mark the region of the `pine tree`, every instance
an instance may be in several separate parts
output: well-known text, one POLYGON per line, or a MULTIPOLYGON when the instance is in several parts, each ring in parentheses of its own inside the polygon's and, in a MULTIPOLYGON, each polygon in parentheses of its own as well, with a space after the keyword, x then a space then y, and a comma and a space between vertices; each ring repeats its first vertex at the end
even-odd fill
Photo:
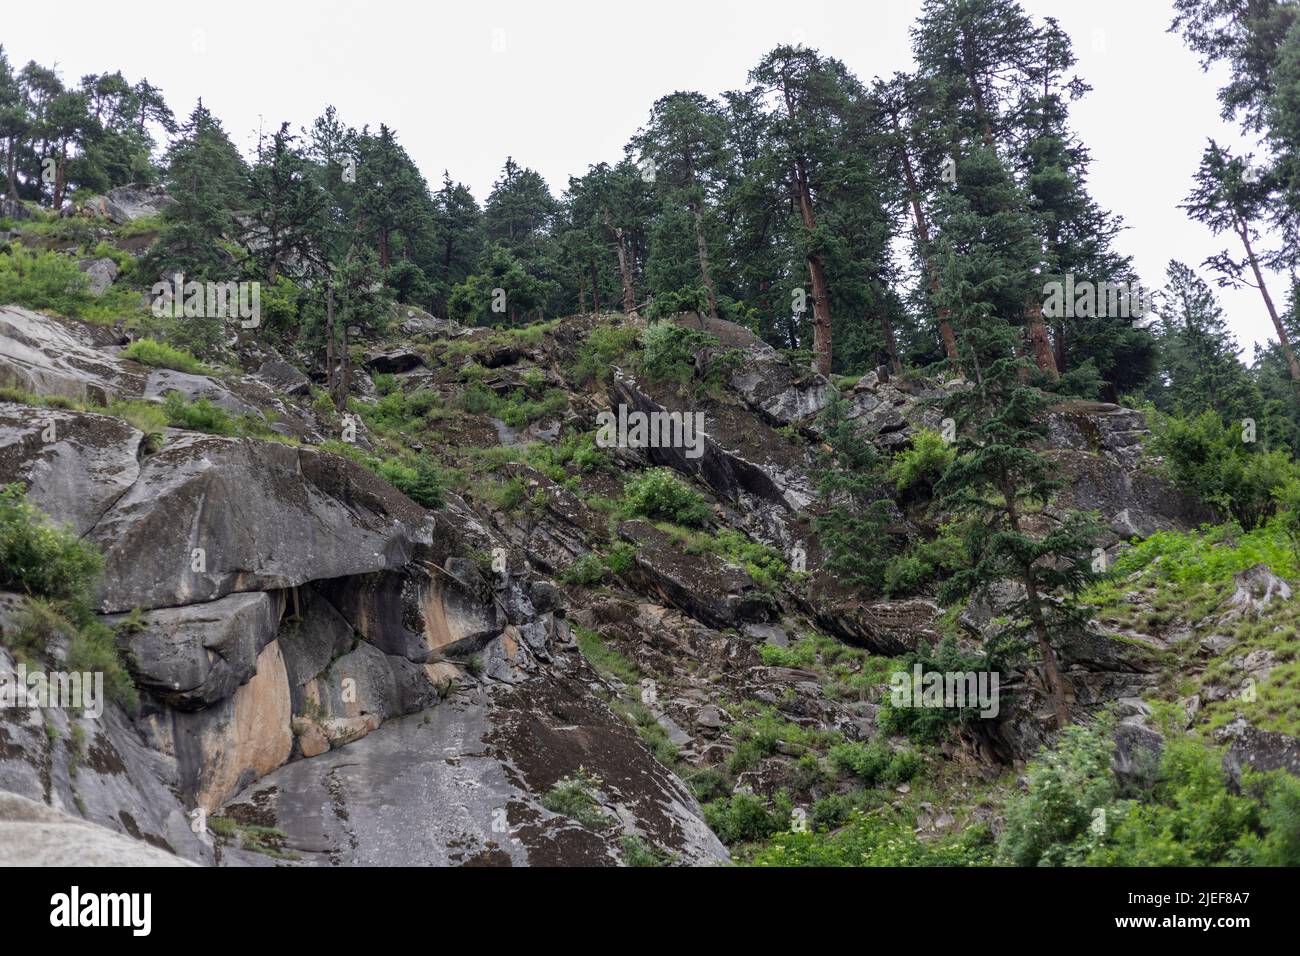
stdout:
POLYGON ((827 231, 819 225, 818 195, 827 184, 828 171, 835 168, 834 159, 845 145, 842 137, 845 121, 861 91, 857 81, 841 62, 803 47, 780 46, 768 54, 750 74, 752 100, 767 105, 767 135, 778 162, 784 169, 801 226, 794 243, 806 265, 811 289, 813 348, 817 370, 824 375, 831 374, 833 326, 830 291, 826 266, 827 231))
POLYGON ((287 121, 270 138, 259 141, 257 160, 249 175, 249 218, 243 241, 260 274, 273 284, 285 265, 296 264, 299 269, 311 258, 311 245, 325 213, 325 197, 296 137, 291 135, 287 121))
POLYGON ((1237 348, 1217 299, 1209 285, 1185 264, 1171 260, 1167 270, 1167 283, 1157 307, 1161 382, 1151 390, 1153 399, 1158 408, 1193 417, 1208 408, 1231 422, 1257 412, 1259 401, 1246 370, 1236 356, 1237 348))
POLYGON ((1249 167, 1211 139, 1196 174, 1194 189, 1182 206, 1191 218, 1208 226, 1215 235, 1230 231, 1241 245, 1244 254, 1239 259, 1226 250, 1206 260, 1206 264, 1216 271, 1221 285, 1232 286, 1246 285, 1258 289, 1275 330, 1292 379, 1300 388, 1300 364, 1297 360, 1289 336, 1265 280, 1264 271, 1274 259, 1259 248, 1260 236, 1259 228, 1269 191, 1269 184, 1262 180, 1252 182, 1246 171, 1249 167))
POLYGON ((1047 396, 1024 382, 1029 361, 1016 355, 1018 334, 1011 326, 993 317, 962 325, 962 354, 972 382, 954 391, 944 407, 957 426, 956 456, 935 487, 940 512, 974 519, 963 522, 966 564, 941 585, 940 598, 945 603, 983 591, 1007 579, 1020 583, 1024 593, 1003 611, 1009 621, 1003 636, 1009 649, 1031 639, 1041 657, 1048 697, 1059 729, 1069 724, 1067 689, 1057 656, 1057 646, 1086 621, 1086 610, 1077 597, 1092 576, 1091 549, 1097 529, 1089 516, 1073 512, 1054 518, 1042 512, 1063 483, 1053 463, 1038 449, 1046 434, 1047 396))
POLYGON ((706 212, 713 203, 719 187, 722 171, 729 163, 725 117, 717 104, 697 92, 677 92, 655 101, 648 124, 632 139, 643 163, 653 164, 653 181, 668 205, 683 208, 689 213, 690 231, 693 237, 700 285, 704 291, 709 317, 718 318, 718 294, 711 267, 706 225, 706 212))
POLYGON ((164 226, 157 242, 145 258, 145 269, 165 274, 181 271, 188 279, 229 281, 233 265, 231 257, 222 244, 233 239, 239 232, 235 215, 246 208, 248 175, 247 165, 217 119, 199 102, 167 153, 165 180, 169 193, 176 201, 164 210, 164 226))

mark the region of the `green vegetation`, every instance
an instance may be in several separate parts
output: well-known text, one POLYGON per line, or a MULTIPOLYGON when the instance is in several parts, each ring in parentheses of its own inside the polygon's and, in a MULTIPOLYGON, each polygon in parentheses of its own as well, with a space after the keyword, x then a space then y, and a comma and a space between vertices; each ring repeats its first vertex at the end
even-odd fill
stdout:
POLYGON ((897 812, 882 809, 871 812, 855 811, 833 832, 819 828, 803 832, 783 832, 775 834, 770 843, 755 854, 751 862, 756 866, 815 867, 985 866, 993 863, 993 851, 987 828, 973 825, 958 836, 929 843, 923 842, 914 834, 910 821, 897 812))
POLYGON ((1110 768, 1113 745, 1105 723, 1092 727, 1068 727, 1055 749, 1040 756, 1027 770, 1028 791, 1009 805, 1006 829, 999 844, 999 859, 1017 865, 1092 865, 1119 866, 1300 865, 1300 780, 1284 773, 1246 774, 1240 794, 1229 790, 1218 751, 1193 738, 1176 736, 1167 741, 1153 782, 1139 794, 1125 794, 1110 768))
POLYGON ((702 495, 679 479, 669 468, 654 468, 629 481, 624 488, 624 508, 629 515, 645 517, 653 521, 666 521, 687 527, 702 527, 710 522, 712 514, 702 495))
POLYGON ((595 830, 603 830, 612 825, 612 820, 599 803, 595 795, 603 784, 600 778, 579 767, 575 773, 558 781, 542 798, 542 804, 547 810, 570 817, 583 826, 595 830))
POLYGON ((194 356, 188 352, 150 338, 142 338, 132 342, 123 352, 123 356, 151 367, 169 369, 194 374, 207 374, 210 370, 194 356))
POLYGON ((634 327, 608 324, 601 324, 594 327, 587 336, 579 352, 573 371, 575 381, 581 385, 604 380, 611 374, 614 366, 626 363, 637 347, 640 331, 634 327))
POLYGON ((587 660, 597 672, 606 677, 612 677, 626 685, 635 685, 640 678, 640 674, 636 666, 617 651, 609 647, 598 633, 575 623, 573 630, 580 649, 587 660))
POLYGON ((1231 514, 1244 529, 1252 531, 1277 511, 1277 490, 1300 477, 1300 472, 1288 453, 1280 450, 1266 450, 1255 441, 1253 424, 1225 423, 1216 412, 1206 410, 1197 417, 1184 419, 1152 415, 1153 450, 1164 458, 1166 471, 1181 489, 1231 514))
POLYGON ((9 484, 0 489, 0 587, 28 595, 28 602, 7 642, 19 654, 40 655, 46 653, 52 641, 61 636, 68 639, 67 666, 76 671, 102 672, 110 700, 134 708, 139 696, 119 655, 113 630, 101 622, 94 613, 93 599, 103 565, 100 553, 69 530, 57 527, 28 500, 22 484, 9 484))

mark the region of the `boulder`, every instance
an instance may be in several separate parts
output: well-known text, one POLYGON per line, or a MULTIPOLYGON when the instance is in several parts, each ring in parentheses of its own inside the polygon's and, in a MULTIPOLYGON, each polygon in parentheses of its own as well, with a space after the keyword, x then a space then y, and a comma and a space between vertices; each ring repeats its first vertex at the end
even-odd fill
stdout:
POLYGON ((117 336, 108 329, 68 319, 58 319, 16 306, 0 306, 0 386, 13 386, 42 396, 57 395, 104 404, 116 398, 138 398, 144 390, 144 375, 128 368, 118 359, 103 349, 117 343, 117 336))
POLYGON ((58 524, 70 526, 78 536, 84 536, 138 478, 140 469, 137 457, 143 434, 122 420, 108 416, 0 402, 0 483, 22 482, 27 485, 30 500, 58 524))
POLYGON ((700 621, 718 627, 739 627, 748 622, 761 622, 772 619, 774 609, 772 601, 754 582, 744 570, 711 553, 688 554, 667 534, 645 520, 624 521, 618 528, 619 538, 636 546, 635 566, 637 574, 648 588, 668 603, 700 621))
POLYGON ((103 549, 108 570, 98 596, 104 613, 208 602, 235 592, 294 587, 316 580, 369 573, 404 566, 418 537, 427 536, 425 511, 374 475, 344 457, 268 442, 179 432, 161 451, 146 460, 137 479, 100 519, 89 536, 103 549))
POLYGON ((1222 620, 1227 621, 1242 617, 1256 617, 1274 601, 1286 601, 1292 598, 1292 589, 1286 581, 1274 574, 1266 564, 1258 563, 1234 575, 1235 591, 1227 601, 1228 611, 1222 620))
POLYGON ((37 214, 20 201, 10 198, 0 199, 0 216, 16 221, 34 220, 37 214))
POLYGON ((253 375, 279 394, 292 396, 310 394, 311 380, 300 370, 288 362, 280 359, 272 359, 261 364, 253 375))
POLYGON ((1228 742, 1229 746, 1223 761, 1224 770, 1239 784, 1243 769, 1248 767, 1259 772, 1282 770, 1300 777, 1300 738, 1283 733, 1262 730, 1239 719, 1216 732, 1216 738, 1221 742, 1228 742))
POLYGON ((0 791, 0 866, 115 867, 168 867, 194 865, 174 854, 77 818, 16 794, 0 791))
POLYGON ((116 279, 119 273, 119 269, 116 262, 110 258, 101 258, 80 260, 77 267, 87 275, 88 282, 87 291, 92 295, 98 297, 104 294, 116 279))
POLYGON ((258 657, 265 646, 275 639, 285 599, 283 593, 249 592, 233 594, 208 603, 154 609, 142 614, 140 630, 122 640, 136 681, 170 706, 185 710, 199 709, 229 697, 255 673, 258 657))
POLYGON ((414 349, 400 346, 386 349, 373 350, 364 354, 364 363, 369 370, 376 373, 400 373, 412 370, 424 364, 424 357, 414 349))
POLYGON ((142 218, 157 216, 169 205, 175 204, 175 200, 168 196, 162 187, 136 184, 113 188, 105 196, 106 203, 105 212, 114 223, 121 224, 142 218))

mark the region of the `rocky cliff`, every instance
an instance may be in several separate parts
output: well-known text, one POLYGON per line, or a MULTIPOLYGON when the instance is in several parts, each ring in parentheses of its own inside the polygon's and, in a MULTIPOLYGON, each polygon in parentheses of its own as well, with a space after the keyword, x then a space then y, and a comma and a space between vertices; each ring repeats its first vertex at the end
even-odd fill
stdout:
MULTIPOLYGON (((0 710, 0 789, 193 862, 227 864, 711 864, 729 860, 699 805, 741 791, 801 805, 844 787, 816 761, 826 743, 886 740, 875 720, 890 660, 953 633, 974 647, 996 623, 997 607, 972 606, 947 614, 925 590, 894 599, 860 593, 831 571, 812 522, 827 509, 817 483, 821 412, 839 391, 858 434, 886 453, 908 447, 918 429, 939 426, 934 400, 951 384, 868 375, 837 387, 734 326, 689 316, 677 321, 713 334, 728 358, 709 385, 639 378, 624 351, 642 326, 634 316, 581 316, 510 332, 466 328, 403 308, 388 336, 358 351, 350 418, 313 398, 324 372, 313 359, 244 331, 232 335, 229 367, 197 373, 142 365, 125 355, 131 329, 87 324, 10 307, 0 314, 0 483, 20 482, 40 509, 105 555, 96 611, 115 633, 140 701, 92 717, 65 710, 0 710), (703 413, 701 447, 602 448, 590 441, 600 412, 621 406, 633 411, 703 413), (630 483, 660 467, 681 478, 707 505, 699 530, 688 531, 619 509, 630 483), (391 451, 436 460, 446 486, 435 509, 415 503, 372 466, 391 451), (140 412, 169 399, 220 410, 226 428, 150 427, 140 412), (741 762, 759 720, 777 720, 788 730, 741 762)), ((1109 555, 1158 530, 1193 528, 1214 513, 1175 491, 1144 456, 1142 414, 1119 406, 1067 401, 1052 411, 1049 450, 1070 482, 1055 507, 1098 511, 1109 555)), ((1101 625, 1070 643, 1067 689, 1076 718, 1120 707, 1133 748, 1160 746, 1141 702, 1170 678, 1169 639, 1101 625)), ((1021 764, 1051 737, 1052 720, 1035 666, 1005 677, 1000 715, 948 740, 929 758, 952 807, 927 802, 919 828, 952 824, 962 775, 987 780, 1021 764)), ((59 858, 92 841, 90 828, 53 824, 25 809, 4 826, 38 828, 0 854, 59 858)), ((0 634, 22 628, 27 597, 0 593, 0 634)), ((893 534, 917 536, 917 516, 900 507, 893 534)), ((66 654, 66 641, 54 634, 42 659, 52 667, 66 654)), ((1278 752, 1285 767, 1286 740, 1270 739, 1239 753, 1278 752)), ((13 678, 16 655, 0 647, 0 674, 13 678)))

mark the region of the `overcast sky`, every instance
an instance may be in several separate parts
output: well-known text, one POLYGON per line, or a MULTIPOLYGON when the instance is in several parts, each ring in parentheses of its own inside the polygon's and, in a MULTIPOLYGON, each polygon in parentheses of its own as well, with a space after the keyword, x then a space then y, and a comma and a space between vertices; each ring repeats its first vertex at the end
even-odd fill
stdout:
MULTIPOLYGON (((484 200, 507 154, 542 173, 557 194, 591 163, 616 159, 656 98, 674 90, 698 90, 712 95, 744 85, 747 71, 779 43, 801 42, 841 59, 864 81, 911 68, 909 29, 921 0, 734 0, 656 0, 639 3, 470 0, 452 5, 378 0, 227 0, 199 4, 162 0, 138 0, 110 14, 102 2, 62 1, 53 20, 48 5, 7 2, 1 37, 12 62, 57 64, 66 82, 88 73, 119 69, 132 81, 145 76, 162 89, 174 111, 183 118, 200 95, 242 147, 251 147, 261 123, 269 130, 284 119, 304 126, 331 102, 350 125, 388 123, 433 186, 446 168, 484 200)), ((1032 16, 1055 16, 1074 41, 1079 73, 1095 89, 1072 109, 1073 125, 1093 153, 1091 192, 1103 205, 1123 215, 1129 228, 1119 241, 1149 285, 1159 285, 1171 256, 1195 265, 1224 244, 1179 211, 1207 136, 1238 145, 1236 130, 1218 119, 1217 74, 1205 75, 1178 37, 1165 33, 1172 15, 1168 0, 1021 0, 1032 16)), ((1221 293, 1240 346, 1270 336, 1271 326, 1255 289, 1221 293)), ((1285 284, 1276 277, 1273 297, 1284 300, 1285 284)))

